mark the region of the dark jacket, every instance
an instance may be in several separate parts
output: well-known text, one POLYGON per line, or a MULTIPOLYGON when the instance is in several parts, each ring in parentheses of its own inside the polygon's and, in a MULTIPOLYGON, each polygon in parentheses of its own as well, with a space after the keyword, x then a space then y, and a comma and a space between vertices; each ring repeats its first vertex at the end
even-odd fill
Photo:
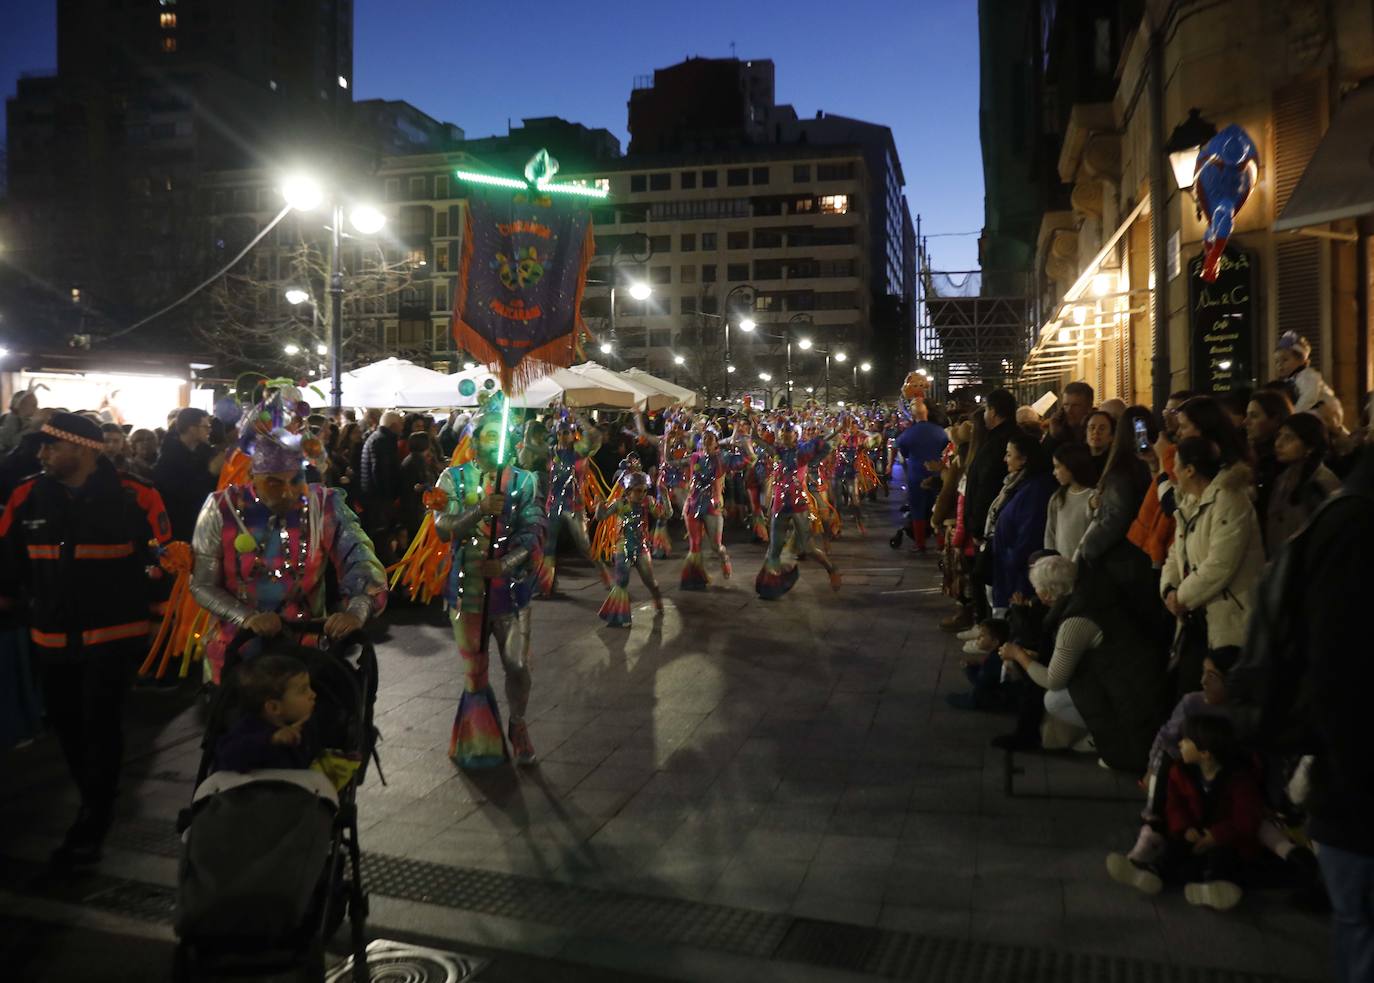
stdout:
POLYGON ((1068 617, 1080 616, 1096 624, 1103 634, 1102 643, 1081 656, 1068 687, 1073 703, 1088 725, 1102 759, 1113 768, 1143 775, 1155 735, 1168 714, 1166 654, 1141 632, 1107 586, 1092 582, 1082 569, 1073 595, 1055 605, 1047 618, 1049 635, 1068 617))
POLYGON ((1049 500, 1058 485, 1048 472, 1023 477, 1012 491, 997 516, 991 547, 994 555, 993 578, 993 607, 1008 607, 1014 593, 1019 592, 1028 597, 1034 594, 1029 578, 1028 561, 1031 554, 1043 548, 1046 518, 1049 500))
POLYGON ((308 769, 317 754, 311 720, 302 727, 302 738, 299 744, 293 745, 274 744, 271 739, 277 728, 255 715, 245 715, 216 740, 214 760, 215 770, 244 772, 262 769, 308 769))
POLYGON ((173 538, 185 542, 190 542, 198 515, 207 497, 216 490, 217 478, 208 468, 214 453, 209 445, 202 445, 193 450, 187 448, 178 437, 170 435, 163 444, 153 472, 153 483, 161 496, 170 520, 173 538))
POLYGON ((397 434, 384 427, 379 427, 365 441, 362 448, 360 467, 360 497, 363 503, 374 506, 392 503, 398 499, 401 488, 400 454, 397 434))
POLYGON ((102 457, 94 474, 82 487, 72 490, 49 476, 39 476, 18 486, 0 519, 0 597, 27 599, 32 642, 41 649, 77 651, 133 641, 145 645, 154 593, 146 568, 154 564, 148 541, 169 542, 172 532, 157 490, 130 477, 123 477, 102 457))
POLYGON ((423 503, 423 495, 435 485, 440 472, 426 457, 424 453, 411 452, 401 464, 400 517, 411 538, 416 534, 427 510, 423 503))
POLYGON ((964 525, 974 537, 981 539, 984 534, 988 510, 1000 492, 1007 473, 1005 459, 1007 444, 1011 436, 1019 431, 1014 419, 1005 421, 988 432, 966 472, 964 525))

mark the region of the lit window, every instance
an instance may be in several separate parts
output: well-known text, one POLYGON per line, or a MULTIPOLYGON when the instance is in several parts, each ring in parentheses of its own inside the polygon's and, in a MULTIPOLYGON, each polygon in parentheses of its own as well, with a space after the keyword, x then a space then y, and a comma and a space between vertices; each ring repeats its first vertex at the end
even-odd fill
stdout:
POLYGON ((349 88, 349 83, 347 78, 341 75, 337 79, 338 86, 345 90, 349 88))
POLYGON ((162 49, 164 53, 174 53, 177 49, 177 40, 173 37, 164 37, 162 40, 162 49))
POLYGON ((170 12, 164 12, 159 15, 160 26, 165 29, 175 29, 177 25, 177 14, 170 12))
POLYGON ((847 195, 829 195, 819 197, 819 209, 821 213, 838 214, 846 214, 849 210, 849 201, 847 195))
POLYGON ((406 251, 405 260, 406 263, 413 266, 426 266, 428 261, 427 258, 427 251, 423 248, 417 248, 406 251))
POLYGON ((74 304, 80 303, 81 299, 81 292, 79 288, 72 287, 71 290, 71 299, 74 304))

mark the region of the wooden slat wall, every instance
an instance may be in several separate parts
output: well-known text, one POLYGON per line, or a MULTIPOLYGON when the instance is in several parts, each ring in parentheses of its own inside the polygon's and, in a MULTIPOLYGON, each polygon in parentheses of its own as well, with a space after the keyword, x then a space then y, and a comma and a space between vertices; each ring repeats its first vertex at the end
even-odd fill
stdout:
MULTIPOLYGON (((1320 140, 1324 124, 1324 103, 1321 83, 1316 78, 1294 81, 1276 92, 1274 100, 1274 149, 1273 176, 1275 195, 1275 216, 1281 214, 1306 168, 1320 140)), ((1281 234, 1276 240, 1276 318, 1278 335, 1291 329, 1305 336, 1312 344, 1312 362, 1319 364, 1323 345, 1322 314, 1321 244, 1317 239, 1281 234)), ((1260 355, 1265 358, 1273 346, 1274 338, 1260 355)))

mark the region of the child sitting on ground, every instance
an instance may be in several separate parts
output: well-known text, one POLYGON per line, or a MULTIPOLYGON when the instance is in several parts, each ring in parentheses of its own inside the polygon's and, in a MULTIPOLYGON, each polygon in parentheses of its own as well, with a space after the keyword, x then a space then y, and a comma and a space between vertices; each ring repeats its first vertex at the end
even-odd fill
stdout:
POLYGON ((215 744, 216 770, 242 772, 270 768, 301 769, 310 767, 316 755, 313 736, 307 726, 314 710, 316 697, 306 664, 293 656, 265 654, 241 664, 238 676, 242 699, 242 715, 215 744))
POLYGON ((1004 619, 992 618, 979 623, 977 636, 965 649, 971 656, 960 661, 962 668, 973 688, 972 692, 947 694, 946 699, 950 706, 961 709, 988 709, 1000 705, 998 695, 1001 682, 1002 662, 997 653, 1001 646, 1011 639, 1010 623, 1004 619))
POLYGON ((1263 800, 1253 768, 1235 738, 1231 720, 1214 716, 1191 716, 1184 719, 1180 761, 1170 769, 1165 803, 1166 831, 1163 855, 1154 863, 1137 865, 1118 853, 1108 856, 1108 872, 1113 879, 1149 894, 1158 894, 1166 881, 1182 881, 1187 902, 1226 911, 1240 902, 1244 892, 1237 882, 1244 863, 1255 858, 1260 850, 1259 831, 1263 816, 1263 800))
MULTIPOLYGON (((1171 770, 1181 757, 1181 743, 1185 721, 1192 716, 1216 716, 1230 719, 1226 701, 1226 676, 1240 651, 1232 646, 1212 651, 1204 660, 1200 691, 1186 693, 1177 703, 1170 717, 1157 733, 1151 749, 1146 772, 1140 783, 1146 794, 1147 801, 1141 816, 1143 822, 1135 846, 1124 857, 1139 866, 1157 863, 1164 853, 1166 824, 1164 806, 1171 770)), ((1120 864, 1122 860, 1113 861, 1110 856, 1107 865, 1120 864)))

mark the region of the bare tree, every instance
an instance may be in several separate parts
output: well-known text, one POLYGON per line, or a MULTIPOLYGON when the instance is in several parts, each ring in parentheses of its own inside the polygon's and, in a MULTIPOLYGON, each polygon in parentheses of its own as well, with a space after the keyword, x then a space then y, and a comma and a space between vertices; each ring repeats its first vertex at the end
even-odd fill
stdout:
MULTIPOLYGON (((230 361, 261 360, 282 364, 302 375, 321 371, 331 334, 330 262, 326 251, 297 234, 286 246, 252 255, 210 289, 207 316, 196 332, 202 341, 230 361), (293 304, 285 297, 288 290, 301 292, 305 298, 293 304), (297 350, 288 354, 288 344, 297 350)), ((343 367, 345 371, 389 355, 422 360, 431 354, 431 283, 417 278, 414 263, 388 260, 382 249, 374 245, 354 253, 346 250, 341 311, 343 367), (410 334, 400 328, 403 307, 423 309, 423 328, 410 334), (386 324, 398 324, 395 342, 387 343, 386 324)))

